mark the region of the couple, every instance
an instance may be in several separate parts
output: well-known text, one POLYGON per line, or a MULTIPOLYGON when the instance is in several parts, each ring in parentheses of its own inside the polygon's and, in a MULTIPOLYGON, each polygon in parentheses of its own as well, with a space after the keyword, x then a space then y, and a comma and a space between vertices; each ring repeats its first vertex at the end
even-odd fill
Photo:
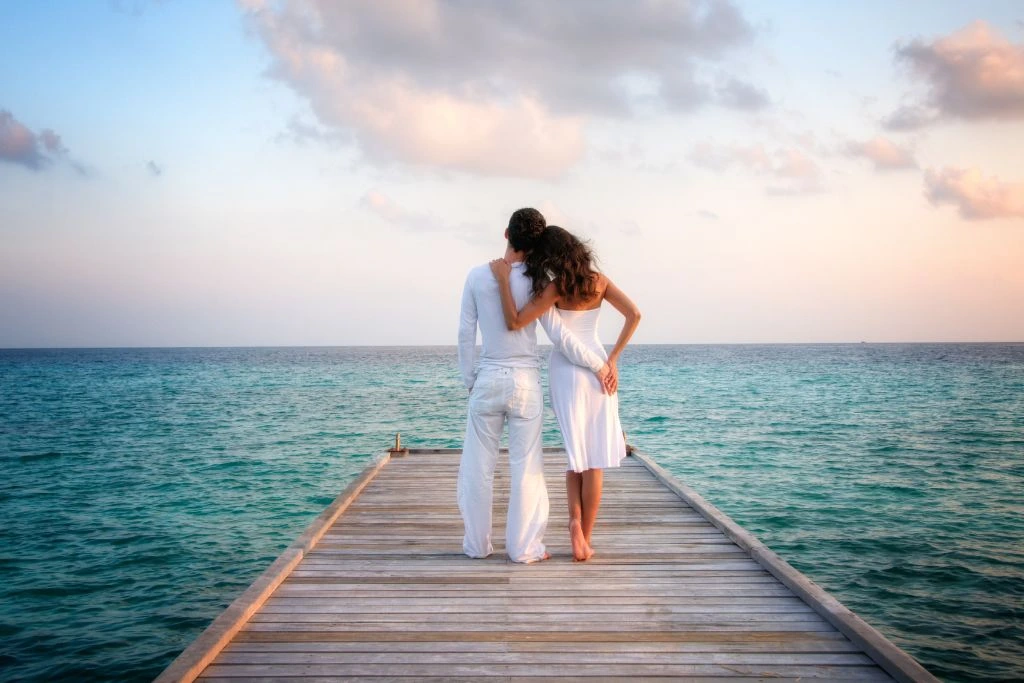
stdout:
POLYGON ((527 208, 512 213, 505 235, 507 243, 504 257, 470 270, 463 292, 458 345, 459 367, 470 393, 467 426, 458 479, 458 502, 465 529, 463 551, 473 559, 491 555, 493 479, 500 439, 507 419, 509 430, 510 494, 506 533, 506 553, 514 562, 529 563, 549 559, 543 541, 549 510, 541 443, 543 404, 535 327, 538 319, 554 346, 549 365, 549 392, 568 457, 566 483, 569 508, 569 530, 574 560, 585 561, 594 554, 590 544, 601 496, 603 468, 618 467, 626 452, 618 415, 616 362, 640 321, 640 311, 608 278, 595 270, 590 249, 567 230, 548 225, 538 210, 527 208), (607 355, 597 336, 601 302, 607 301, 627 319, 612 352, 607 355), (478 325, 483 340, 479 360, 475 356, 478 325))

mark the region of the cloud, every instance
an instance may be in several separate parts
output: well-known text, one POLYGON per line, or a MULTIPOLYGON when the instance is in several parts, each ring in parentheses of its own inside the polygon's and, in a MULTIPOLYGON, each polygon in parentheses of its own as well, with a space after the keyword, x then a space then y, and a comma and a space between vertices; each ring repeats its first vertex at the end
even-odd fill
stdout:
POLYGON ((802 150, 796 147, 781 147, 771 151, 766 150, 763 145, 737 146, 728 146, 709 143, 700 143, 691 148, 687 158, 697 166, 718 172, 738 168, 759 175, 767 176, 783 184, 774 184, 768 188, 770 194, 803 194, 821 190, 822 173, 819 165, 802 150))
POLYGON ((57 160, 66 158, 68 151, 63 145, 59 136, 52 129, 44 129, 37 133, 33 132, 20 122, 7 110, 0 110, 0 160, 20 165, 35 171, 44 170, 57 160))
POLYGON ((405 229, 419 231, 433 231, 438 230, 442 227, 439 221, 429 215, 411 212, 398 205, 391 197, 377 190, 370 190, 360 199, 360 206, 389 223, 405 229))
POLYGON ((1024 183, 1011 183, 1000 181, 996 176, 985 176, 979 169, 971 168, 942 167, 927 169, 924 177, 926 198, 934 205, 951 204, 957 207, 961 216, 967 220, 983 220, 1001 218, 1024 217, 1024 183))
POLYGON ((1024 45, 1010 43, 985 21, 975 21, 957 32, 929 43, 918 39, 895 47, 897 62, 908 65, 914 74, 923 79, 928 88, 924 102, 900 108, 883 122, 889 129, 908 130, 944 118, 968 120, 1024 118, 1024 45))
POLYGON ((501 231, 495 231, 488 235, 481 225, 465 222, 454 224, 435 215, 407 209, 384 192, 374 189, 365 193, 359 202, 359 207, 372 214, 389 225, 400 230, 417 234, 432 233, 449 233, 454 237, 473 244, 488 243, 501 244, 501 231))
POLYGON ((768 94, 735 78, 720 74, 718 88, 708 85, 703 72, 732 51, 752 42, 753 29, 730 2, 721 0, 670 3, 648 0, 624 6, 612 0, 548 2, 535 0, 513 3, 460 3, 448 0, 335 2, 300 0, 271 3, 265 0, 243 0, 246 15, 271 54, 270 73, 307 100, 321 125, 348 133, 370 161, 395 161, 488 174, 534 177, 555 177, 580 160, 585 152, 584 128, 590 117, 629 117, 642 102, 677 111, 713 104, 748 110, 766 106, 768 94))
POLYGON ((878 136, 874 138, 863 142, 851 142, 847 144, 845 152, 848 156, 865 158, 872 162, 876 170, 892 170, 917 168, 917 164, 912 151, 908 148, 900 146, 885 137, 878 136))
POLYGON ((899 132, 917 130, 937 121, 939 117, 938 113, 921 106, 913 105, 900 107, 882 120, 883 127, 889 130, 899 132))
POLYGON ((161 176, 163 172, 163 168, 154 162, 155 161, 150 160, 146 165, 147 169, 152 176, 157 177, 161 176))
POLYGON ((760 110, 769 106, 770 100, 767 92, 731 77, 724 85, 720 86, 717 92, 717 100, 720 104, 737 109, 752 111, 760 110))
POLYGON ((337 144, 346 141, 346 137, 337 131, 323 128, 315 124, 307 123, 296 116, 290 119, 285 130, 276 136, 275 141, 280 142, 289 141, 298 145, 304 145, 308 142, 333 144, 337 144))
POLYGON ((709 170, 721 172, 733 166, 738 165, 757 171, 763 171, 770 168, 771 161, 761 145, 745 146, 727 146, 704 142, 693 146, 687 156, 692 163, 698 166, 709 170))

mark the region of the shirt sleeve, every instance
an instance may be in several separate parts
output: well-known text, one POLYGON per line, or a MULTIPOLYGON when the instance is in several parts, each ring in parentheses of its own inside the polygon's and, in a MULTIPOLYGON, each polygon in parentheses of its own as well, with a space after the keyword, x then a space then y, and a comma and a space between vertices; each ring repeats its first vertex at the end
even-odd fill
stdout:
POLYGON ((556 349, 574 364, 588 368, 597 373, 605 364, 607 360, 586 346, 569 330, 565 327, 556 309, 552 306, 545 311, 539 318, 540 323, 556 349))
POLYGON ((466 279, 462 296, 460 317, 458 333, 458 363, 465 384, 468 389, 472 389, 475 382, 477 372, 476 365, 476 343, 478 318, 475 298, 472 290, 472 271, 466 279))

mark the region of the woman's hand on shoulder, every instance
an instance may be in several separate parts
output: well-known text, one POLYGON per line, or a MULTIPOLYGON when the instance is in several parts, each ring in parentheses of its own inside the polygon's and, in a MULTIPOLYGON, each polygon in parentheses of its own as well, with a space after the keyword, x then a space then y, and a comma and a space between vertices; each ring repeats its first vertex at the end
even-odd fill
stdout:
POLYGON ((502 258, 501 258, 490 261, 490 268, 492 273, 497 280, 508 280, 511 272, 511 265, 502 258))

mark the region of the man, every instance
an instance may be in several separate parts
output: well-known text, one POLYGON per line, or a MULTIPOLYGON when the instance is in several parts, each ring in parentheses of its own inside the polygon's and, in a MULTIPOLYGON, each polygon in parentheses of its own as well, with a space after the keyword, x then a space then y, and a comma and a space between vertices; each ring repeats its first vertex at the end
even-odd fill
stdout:
MULTIPOLYGON (((459 369, 470 392, 467 426, 458 479, 458 501, 465 528, 463 551, 472 558, 485 558, 494 551, 491 541, 493 482, 501 434, 506 420, 509 426, 509 456, 511 485, 506 530, 506 553, 514 562, 529 563, 548 559, 543 540, 550 506, 544 478, 541 440, 543 405, 535 322, 517 331, 508 331, 503 315, 498 285, 487 263, 470 270, 463 292, 458 340, 459 369), (478 325, 482 336, 482 350, 478 363, 475 356, 478 325)), ((524 258, 546 227, 545 219, 536 209, 526 208, 513 212, 504 235, 507 241, 504 259, 512 265, 510 283, 517 307, 521 308, 531 299, 531 283, 524 271, 524 258)), ((552 307, 539 320, 555 346, 575 364, 591 368, 602 382, 611 375, 609 365, 563 327, 558 315, 552 307)))

